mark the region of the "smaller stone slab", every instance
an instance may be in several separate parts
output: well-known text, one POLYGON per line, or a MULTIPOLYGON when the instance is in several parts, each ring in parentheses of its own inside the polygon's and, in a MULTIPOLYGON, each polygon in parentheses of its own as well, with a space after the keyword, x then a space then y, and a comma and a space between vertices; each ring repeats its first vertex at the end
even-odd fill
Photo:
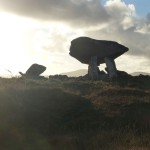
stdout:
POLYGON ((39 77, 41 73, 42 74, 46 69, 46 67, 42 65, 37 64, 33 64, 33 66, 32 64, 28 70, 27 70, 25 74, 21 72, 19 72, 22 76, 31 77, 39 77))

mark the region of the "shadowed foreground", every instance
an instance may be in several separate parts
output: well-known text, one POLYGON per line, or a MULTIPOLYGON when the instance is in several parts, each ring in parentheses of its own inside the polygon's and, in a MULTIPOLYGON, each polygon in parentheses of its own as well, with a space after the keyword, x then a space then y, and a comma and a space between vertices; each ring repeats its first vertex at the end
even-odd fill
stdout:
POLYGON ((145 78, 137 78, 133 80, 129 80, 109 82, 95 81, 96 82, 88 81, 77 81, 45 80, 34 80, 17 78, 7 79, 0 78, 0 149, 5 150, 26 150, 24 149, 33 150, 101 150, 146 150, 150 149, 150 77, 145 78))

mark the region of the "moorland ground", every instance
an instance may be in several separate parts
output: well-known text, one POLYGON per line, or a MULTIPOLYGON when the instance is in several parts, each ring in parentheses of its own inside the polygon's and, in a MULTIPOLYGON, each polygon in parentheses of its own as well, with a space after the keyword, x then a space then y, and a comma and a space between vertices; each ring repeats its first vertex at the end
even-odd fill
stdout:
POLYGON ((82 81, 70 80, 66 81, 45 79, 43 80, 38 80, 18 78, 9 78, 11 79, 0 78, 0 149, 3 150, 79 150, 146 150, 150 149, 150 77, 136 77, 128 79, 119 79, 115 81, 82 81))

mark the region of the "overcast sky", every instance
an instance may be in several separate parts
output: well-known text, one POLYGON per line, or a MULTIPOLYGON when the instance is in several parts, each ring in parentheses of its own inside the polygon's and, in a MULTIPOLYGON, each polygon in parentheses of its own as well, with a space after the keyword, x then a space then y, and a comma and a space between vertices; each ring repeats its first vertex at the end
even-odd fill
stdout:
POLYGON ((141 71, 150 72, 150 5, 150 0, 142 0, 142 5, 139 4, 139 0, 87 0, 10 0, 0 0, 0 38, 1 42, 0 49, 1 52, 0 57, 0 74, 8 72, 8 70, 15 74, 19 71, 25 72, 28 67, 33 63, 37 63, 45 65, 47 68, 45 74, 53 74, 85 68, 88 66, 83 64, 69 56, 69 51, 70 41, 75 38, 81 36, 87 36, 102 40, 114 40, 130 48, 127 53, 116 59, 117 69, 129 72, 141 71), (142 7, 145 6, 145 9, 142 7))

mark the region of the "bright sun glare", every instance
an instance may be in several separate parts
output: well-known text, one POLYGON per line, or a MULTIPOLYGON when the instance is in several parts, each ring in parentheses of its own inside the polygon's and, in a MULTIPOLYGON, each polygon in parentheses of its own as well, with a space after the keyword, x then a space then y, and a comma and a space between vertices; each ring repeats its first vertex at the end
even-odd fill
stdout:
POLYGON ((19 62, 19 55, 24 53, 25 52, 21 50, 23 42, 23 28, 20 24, 20 22, 19 17, 15 16, 5 13, 0 13, 0 22, 1 20, 0 29, 0 42, 1 40, 0 49, 0 62, 1 68, 5 68, 11 66, 16 66, 19 62))
MULTIPOLYGON (((22 17, 8 13, 1 12, 0 15, 0 22, 1 20, 0 29, 0 42, 1 40, 0 49, 0 75, 8 74, 9 73, 5 70, 9 70, 16 74, 21 70, 26 72, 27 67, 33 63, 45 63, 45 66, 48 62, 48 65, 52 65, 53 56, 51 54, 51 60, 46 56, 43 50, 44 45, 45 47, 50 45, 52 48, 53 44, 55 47, 56 38, 58 37, 55 37, 54 32, 60 33, 63 38, 65 36, 67 39, 64 40, 70 41, 70 37, 72 39, 78 34, 82 34, 82 32, 80 31, 73 32, 72 29, 67 26, 66 25, 54 22, 38 22, 32 19, 22 17), (45 60, 46 57, 49 60, 45 60)), ((57 70, 55 67, 55 71, 59 70, 57 66, 57 70)), ((68 46, 67 48, 64 49, 68 49, 68 46)))
POLYGON ((33 22, 34 21, 24 18, 22 18, 18 16, 7 13, 2 13, 1 11, 0 16, 0 22, 1 20, 0 29, 0 43, 1 41, 0 48, 0 74, 7 74, 6 70, 8 69, 12 69, 14 71, 11 71, 17 73, 19 69, 25 67, 25 62, 29 61, 28 58, 32 53, 30 50, 31 44, 32 43, 27 41, 29 41, 30 34, 29 31, 34 27, 33 22))

